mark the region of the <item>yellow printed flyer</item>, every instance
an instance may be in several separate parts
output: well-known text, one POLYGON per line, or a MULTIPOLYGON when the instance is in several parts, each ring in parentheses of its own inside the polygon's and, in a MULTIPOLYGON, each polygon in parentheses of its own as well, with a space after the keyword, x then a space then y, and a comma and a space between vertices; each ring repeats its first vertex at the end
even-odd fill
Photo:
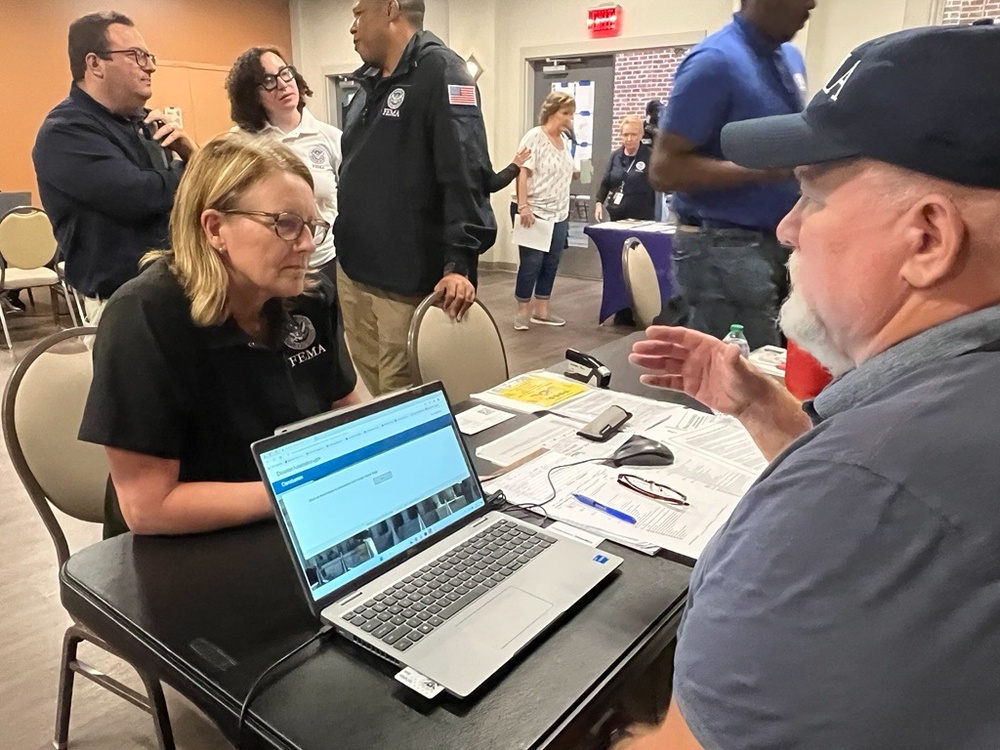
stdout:
POLYGON ((540 409, 550 409, 590 390, 586 385, 536 373, 530 373, 513 379, 489 391, 493 395, 532 405, 540 409))

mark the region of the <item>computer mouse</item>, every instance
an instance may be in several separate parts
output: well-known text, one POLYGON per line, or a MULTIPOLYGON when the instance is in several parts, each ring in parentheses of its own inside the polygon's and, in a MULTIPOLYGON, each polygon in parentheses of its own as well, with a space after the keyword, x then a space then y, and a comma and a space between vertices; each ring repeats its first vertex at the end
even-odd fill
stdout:
POLYGON ((666 466, 674 463, 674 456, 672 452, 666 445, 654 440, 639 436, 632 436, 613 454, 610 460, 615 467, 628 466, 666 466))

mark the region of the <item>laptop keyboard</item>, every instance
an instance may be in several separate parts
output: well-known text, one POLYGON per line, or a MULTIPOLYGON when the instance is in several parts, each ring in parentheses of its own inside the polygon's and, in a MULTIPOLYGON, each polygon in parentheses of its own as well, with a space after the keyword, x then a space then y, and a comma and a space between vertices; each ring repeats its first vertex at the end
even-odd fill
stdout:
POLYGON ((381 592, 346 614, 341 618, 398 650, 404 651, 445 623, 449 619, 525 565, 557 540, 541 532, 507 521, 501 521, 490 526, 401 581, 381 592))

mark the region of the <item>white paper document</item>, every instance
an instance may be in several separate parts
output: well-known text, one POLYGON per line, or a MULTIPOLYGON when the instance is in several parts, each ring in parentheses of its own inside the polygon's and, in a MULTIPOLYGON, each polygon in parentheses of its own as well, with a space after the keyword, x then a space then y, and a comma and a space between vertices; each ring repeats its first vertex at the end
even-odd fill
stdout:
POLYGON ((617 405, 629 412, 634 416, 621 428, 628 432, 643 434, 669 417, 683 411, 692 411, 680 405, 622 393, 611 390, 593 388, 589 392, 553 409, 555 413, 586 423, 596 418, 610 406, 617 405))
POLYGON ((725 522, 740 499, 759 473, 760 461, 750 460, 754 453, 744 446, 730 424, 708 426, 682 438, 694 437, 693 446, 673 432, 668 442, 675 455, 675 463, 667 467, 624 467, 617 469, 594 463, 555 469, 571 462, 559 453, 547 453, 495 480, 488 489, 502 489, 510 503, 528 506, 553 497, 548 477, 549 471, 557 494, 536 512, 604 536, 611 540, 645 550, 661 547, 688 558, 697 559, 710 539, 725 522), (686 496, 689 506, 680 506, 644 496, 620 484, 617 477, 622 473, 637 475, 666 486, 686 496), (578 493, 634 517, 638 522, 631 524, 582 503, 572 493, 578 493), (725 460, 711 454, 710 450, 722 450, 725 460), (728 440, 721 435, 728 431, 728 440))
POLYGON ((512 244, 546 252, 550 251, 554 230, 555 222, 547 221, 536 217, 534 224, 530 227, 523 227, 519 217, 514 222, 512 237, 512 244))
POLYGON ((605 539, 601 536, 561 522, 555 522, 546 527, 544 531, 557 533, 592 547, 598 547, 605 539))
POLYGON ((466 435, 473 435, 502 423, 514 417, 515 414, 484 405, 477 405, 456 415, 456 420, 461 432, 466 435))
POLYGON ((601 443, 590 440, 575 434, 584 424, 554 415, 545 415, 512 432, 476 449, 476 456, 500 466, 507 466, 542 448, 559 454, 569 461, 608 457, 630 437, 621 433, 601 443))

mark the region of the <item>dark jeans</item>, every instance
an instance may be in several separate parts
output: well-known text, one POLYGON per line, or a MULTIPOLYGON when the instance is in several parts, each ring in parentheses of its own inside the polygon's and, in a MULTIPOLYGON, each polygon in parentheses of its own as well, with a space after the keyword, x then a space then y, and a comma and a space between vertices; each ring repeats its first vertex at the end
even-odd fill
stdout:
MULTIPOLYGON (((520 264, 518 270, 515 288, 515 297, 520 302, 528 302, 533 297, 544 300, 550 298, 561 256, 567 244, 568 238, 569 221, 567 219, 555 224, 549 252, 519 246, 520 264)), ((516 206, 512 206, 512 221, 516 221, 516 206)))
POLYGON ((702 229, 693 232, 679 229, 675 235, 673 244, 675 279, 682 295, 690 307, 690 327, 720 338, 728 332, 731 324, 741 323, 752 350, 768 344, 781 345, 781 337, 776 324, 780 306, 788 294, 788 250, 779 244, 774 234, 741 229, 702 229))

